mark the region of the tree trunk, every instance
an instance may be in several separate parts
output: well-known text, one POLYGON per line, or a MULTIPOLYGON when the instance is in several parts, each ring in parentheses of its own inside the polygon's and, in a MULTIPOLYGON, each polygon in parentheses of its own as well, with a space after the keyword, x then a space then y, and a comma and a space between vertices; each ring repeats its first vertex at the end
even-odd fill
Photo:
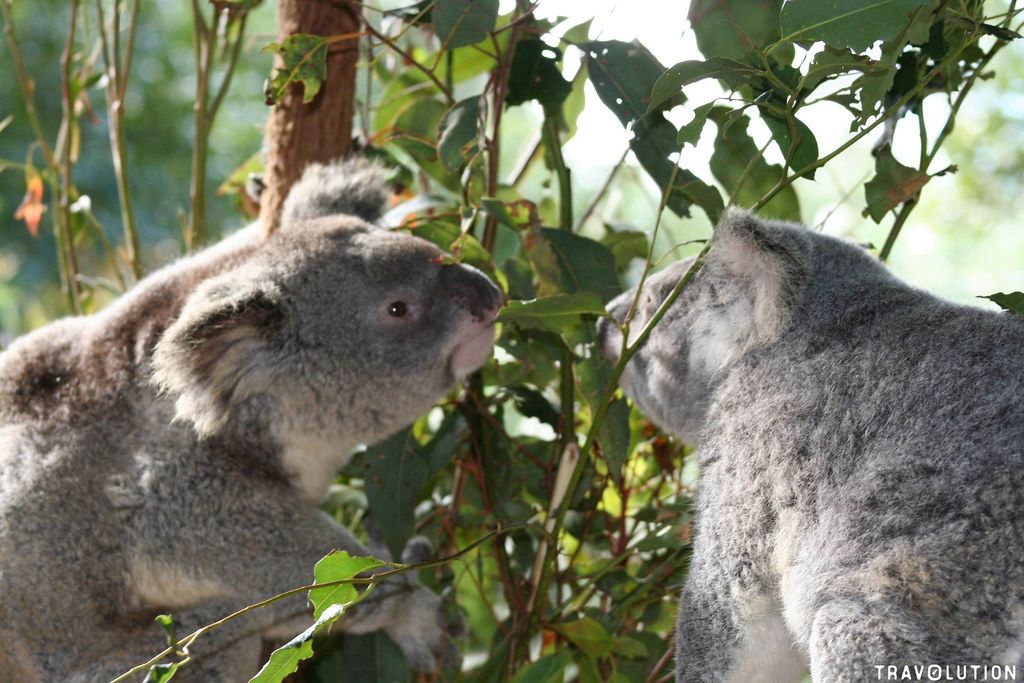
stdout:
MULTIPOLYGON (((314 162, 325 162, 346 155, 351 147, 358 53, 358 37, 331 43, 328 48, 326 80, 316 98, 308 104, 303 104, 302 86, 298 83, 291 84, 282 100, 271 109, 265 132, 265 167, 263 179, 265 187, 261 194, 260 218, 266 236, 276 229, 285 197, 306 166, 314 162)), ((360 25, 349 4, 339 0, 279 0, 278 19, 278 42, 295 33, 313 34, 325 37, 356 33, 360 25)), ((278 55, 275 60, 275 67, 280 69, 284 65, 278 55)))

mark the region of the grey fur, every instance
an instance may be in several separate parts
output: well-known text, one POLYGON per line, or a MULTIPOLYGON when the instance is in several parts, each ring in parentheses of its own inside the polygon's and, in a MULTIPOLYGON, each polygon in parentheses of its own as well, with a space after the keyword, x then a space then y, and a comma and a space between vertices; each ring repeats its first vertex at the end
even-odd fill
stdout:
POLYGON ((389 196, 385 181, 385 172, 381 166, 360 157, 352 157, 327 164, 313 163, 306 168, 301 179, 290 191, 282 210, 282 223, 301 221, 328 215, 353 215, 372 223, 378 221, 385 210, 389 196))
MULTIPOLYGON (((621 383, 626 393, 666 429, 698 442, 701 477, 692 563, 682 596, 677 632, 677 680, 795 682, 807 666, 818 683, 886 680, 875 666, 937 665, 1009 665, 1024 680, 1024 404, 1024 319, 944 301, 899 281, 863 248, 792 225, 760 221, 747 213, 732 211, 717 229, 705 264, 627 366, 621 383)), ((692 262, 691 258, 650 279, 630 333, 640 329, 692 262)), ((599 330, 607 355, 617 357, 622 335, 605 321, 599 330)), ((611 314, 623 321, 632 292, 610 303, 611 314)))
MULTIPOLYGON (((328 201, 315 185, 323 176, 307 174, 298 195, 322 201, 316 218, 303 219, 293 200, 291 220, 265 241, 253 225, 221 243, 153 274, 99 315, 57 321, 16 341, 0 358, 0 676, 7 683, 60 680, 96 683, 145 661, 166 645, 153 616, 171 611, 182 634, 245 605, 311 581, 314 562, 335 548, 368 555, 353 535, 318 509, 317 502, 357 445, 379 440, 420 416, 463 375, 489 356, 500 293, 486 277, 466 266, 441 264, 441 250, 420 239, 374 228, 356 217, 324 214, 325 207, 356 207, 367 197, 381 196, 377 170, 354 161, 333 167, 355 174, 326 187, 355 193, 359 199, 328 201), (405 301, 406 317, 389 315, 390 302, 405 301)), ((416 668, 432 671, 439 657, 451 658, 438 596, 404 577, 384 584, 348 615, 341 626, 352 633, 383 629, 396 640, 416 668)), ((291 637, 309 620, 307 602, 299 596, 278 602, 203 638, 192 649, 194 660, 175 681, 243 681, 256 672, 262 636, 291 637)), ((409 555, 423 558, 423 542, 415 539, 409 555)))

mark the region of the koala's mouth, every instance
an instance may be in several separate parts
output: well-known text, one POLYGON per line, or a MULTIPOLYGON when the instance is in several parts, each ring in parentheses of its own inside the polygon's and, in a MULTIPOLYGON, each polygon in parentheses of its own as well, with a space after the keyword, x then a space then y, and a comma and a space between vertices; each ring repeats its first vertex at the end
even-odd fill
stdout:
POLYGON ((453 350, 449 358, 448 367, 450 375, 457 381, 481 367, 491 356, 493 351, 495 331, 495 323, 474 320, 453 350))

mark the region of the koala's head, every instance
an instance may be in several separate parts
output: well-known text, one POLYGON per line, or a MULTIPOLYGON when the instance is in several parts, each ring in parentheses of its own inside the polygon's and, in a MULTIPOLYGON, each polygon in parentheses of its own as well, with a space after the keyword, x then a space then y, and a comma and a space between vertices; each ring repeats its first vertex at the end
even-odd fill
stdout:
POLYGON ((176 398, 177 417, 191 421, 202 436, 215 433, 227 422, 236 406, 257 395, 270 407, 273 431, 286 441, 306 439, 336 443, 339 448, 376 441, 405 426, 427 410, 462 377, 480 367, 491 355, 495 317, 503 297, 497 287, 477 269, 443 262, 443 252, 425 240, 375 227, 387 197, 380 170, 364 161, 312 167, 288 196, 280 227, 240 265, 202 283, 187 300, 180 314, 159 340, 153 358, 155 382, 176 398))
MULTIPOLYGON (((648 415, 665 428, 695 443, 702 427, 712 386, 730 365, 750 350, 772 344, 788 326, 803 289, 804 277, 802 237, 795 229, 761 222, 746 212, 730 209, 716 229, 702 267, 662 317, 645 342, 627 364, 620 382, 626 394, 648 415)), ((695 261, 691 258, 680 261, 646 280, 629 324, 629 335, 631 344, 695 261)), ((602 318, 598 331, 603 352, 614 362, 619 356, 624 339, 618 325, 602 318)), ((609 314, 621 325, 625 320, 636 295, 635 289, 621 295, 608 305, 609 314)))

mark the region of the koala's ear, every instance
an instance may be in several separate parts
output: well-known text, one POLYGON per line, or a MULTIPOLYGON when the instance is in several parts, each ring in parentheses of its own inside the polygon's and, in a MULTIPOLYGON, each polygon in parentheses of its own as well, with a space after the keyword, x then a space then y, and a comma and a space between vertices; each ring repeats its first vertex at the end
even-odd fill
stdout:
POLYGON ((747 211, 733 208, 726 211, 715 230, 706 263, 736 286, 749 305, 746 346, 756 346, 774 341, 789 322, 801 291, 803 278, 803 267, 799 256, 779 240, 777 231, 747 211))
POLYGON ((178 318, 163 334, 156 346, 153 359, 153 380, 162 390, 176 397, 177 418, 191 421, 199 434, 205 436, 216 432, 226 421, 233 406, 244 398, 267 390, 273 385, 277 343, 286 318, 280 293, 270 282, 241 278, 232 273, 204 283, 190 296, 178 318))
POLYGON ((325 164, 314 163, 307 167, 299 181, 292 187, 283 206, 281 220, 282 226, 300 221, 336 215, 356 216, 370 223, 376 223, 382 216, 390 195, 383 167, 372 161, 358 156, 325 164))

